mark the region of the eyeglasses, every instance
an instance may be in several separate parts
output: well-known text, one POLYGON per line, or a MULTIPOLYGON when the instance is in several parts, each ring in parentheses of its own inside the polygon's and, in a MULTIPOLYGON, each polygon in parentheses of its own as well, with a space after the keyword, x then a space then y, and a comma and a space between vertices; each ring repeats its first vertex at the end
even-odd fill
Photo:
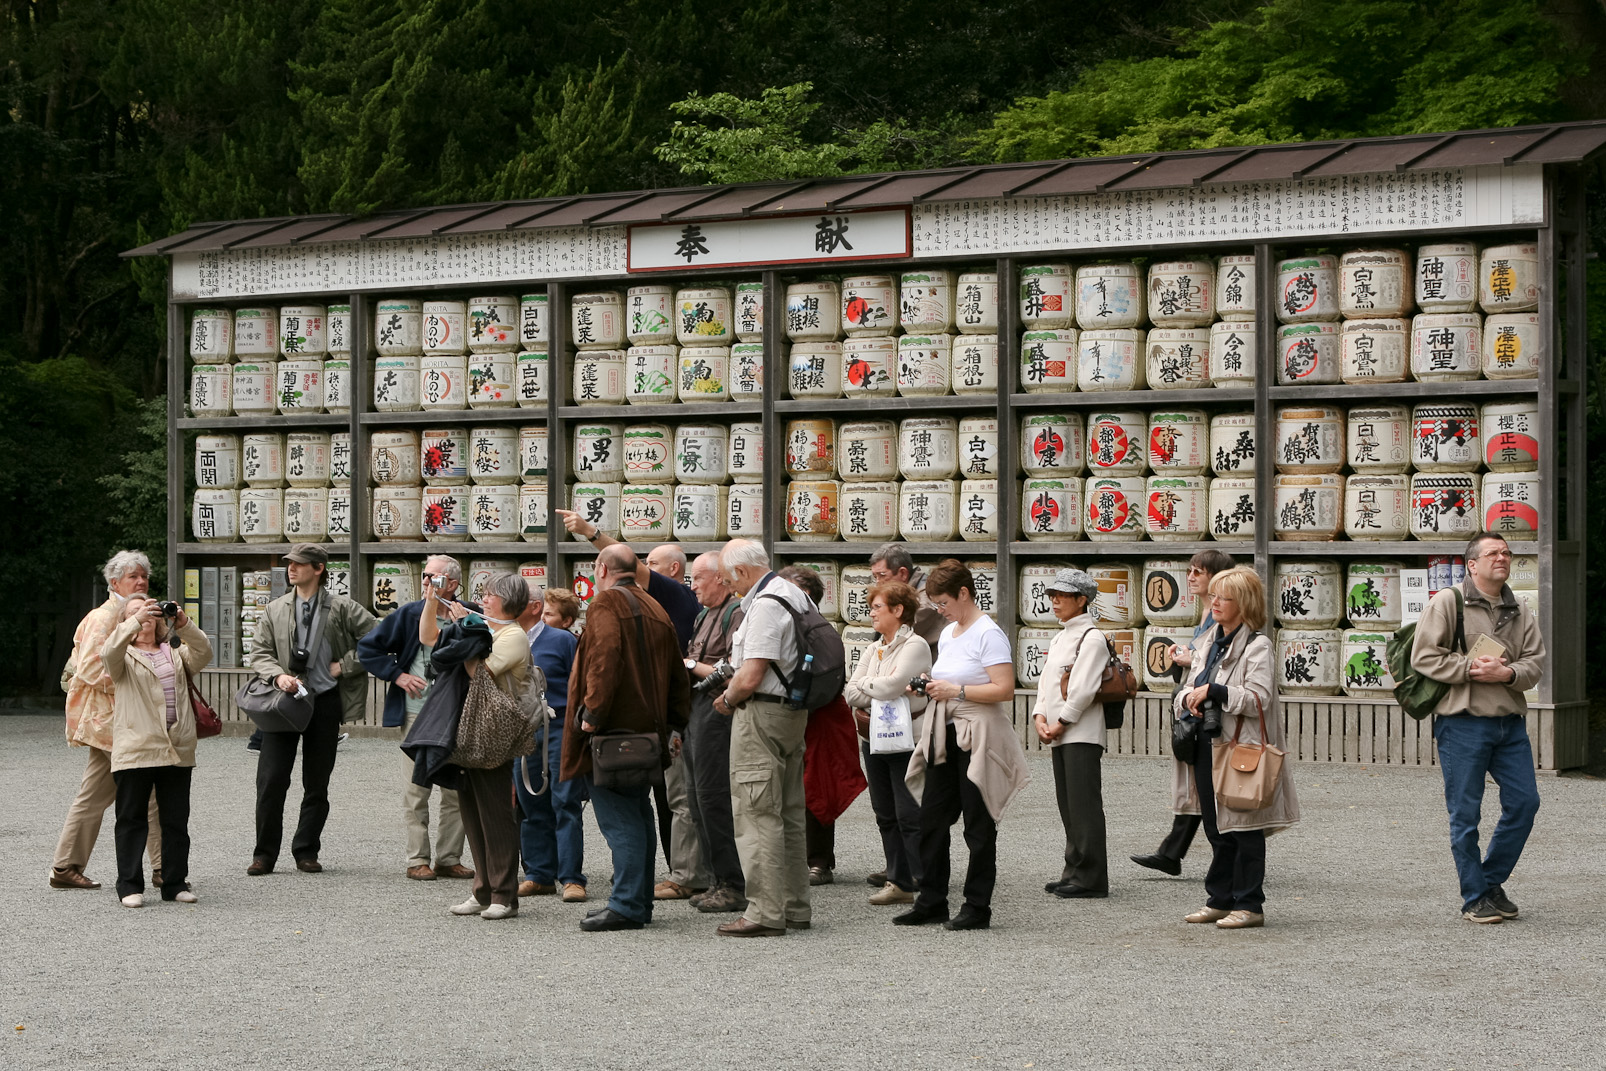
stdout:
POLYGON ((1513 553, 1508 549, 1502 550, 1494 550, 1483 553, 1476 557, 1480 559, 1486 558, 1495 559, 1510 559, 1514 557, 1513 553))
POLYGON ((1207 570, 1194 566, 1190 566, 1187 571, 1186 575, 1190 577, 1199 576, 1204 576, 1209 575, 1207 570))

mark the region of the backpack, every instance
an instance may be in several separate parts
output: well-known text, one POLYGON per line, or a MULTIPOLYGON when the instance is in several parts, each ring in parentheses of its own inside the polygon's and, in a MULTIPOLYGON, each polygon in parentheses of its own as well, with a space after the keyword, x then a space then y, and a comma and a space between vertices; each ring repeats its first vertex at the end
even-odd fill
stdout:
MULTIPOLYGON (((1100 685, 1091 702, 1102 705, 1106 730, 1123 728, 1126 703, 1137 697, 1139 689, 1136 677, 1132 669, 1122 660, 1107 635, 1094 628, 1100 634, 1106 644, 1108 659, 1101 675, 1100 685)), ((1062 672, 1061 685, 1061 696, 1066 699, 1070 667, 1062 672)))
MULTIPOLYGON (((1414 718, 1422 720, 1433 714, 1437 705, 1450 688, 1449 684, 1427 677, 1416 670, 1411 661, 1414 638, 1418 622, 1412 622, 1397 629, 1387 644, 1385 657, 1389 671, 1395 681, 1394 696, 1401 709, 1414 718)), ((1464 597, 1459 585, 1452 588, 1456 605, 1456 619, 1452 650, 1466 651, 1466 642, 1464 623, 1464 597)))
POLYGON ((799 611, 784 598, 774 593, 766 593, 759 596, 777 601, 792 617, 799 647, 799 672, 805 656, 812 656, 812 667, 808 681, 802 683, 805 693, 803 703, 793 704, 789 698, 794 690, 793 682, 772 660, 771 664, 787 695, 786 705, 794 709, 814 710, 827 705, 842 694, 846 681, 846 656, 841 637, 812 604, 804 611, 799 611))

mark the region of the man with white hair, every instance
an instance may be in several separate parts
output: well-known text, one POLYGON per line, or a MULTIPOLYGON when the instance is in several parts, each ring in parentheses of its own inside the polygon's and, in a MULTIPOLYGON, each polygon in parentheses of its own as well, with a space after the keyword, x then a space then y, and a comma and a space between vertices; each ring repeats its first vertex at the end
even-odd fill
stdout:
MULTIPOLYGON (((123 606, 130 597, 147 595, 151 565, 145 553, 127 549, 112 556, 102 569, 109 592, 107 600, 84 617, 75 631, 74 646, 61 680, 66 691, 66 736, 70 747, 88 747, 88 762, 78 794, 71 803, 58 844, 48 885, 58 889, 99 889, 102 885, 86 877, 83 872, 98 836, 105 811, 115 803, 116 790, 110 762, 114 687, 101 658, 102 647, 120 622, 123 606)), ((160 887, 161 845, 157 805, 153 796, 149 806, 147 847, 153 872, 152 883, 160 887)))

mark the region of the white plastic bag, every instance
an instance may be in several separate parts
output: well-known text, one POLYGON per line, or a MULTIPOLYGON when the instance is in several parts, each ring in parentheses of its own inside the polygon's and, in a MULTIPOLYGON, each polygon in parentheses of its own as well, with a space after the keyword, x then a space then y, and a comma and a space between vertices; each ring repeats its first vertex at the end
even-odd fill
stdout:
POLYGON ((912 752, 915 747, 909 698, 901 695, 891 700, 873 700, 870 709, 869 749, 872 754, 891 754, 912 752))

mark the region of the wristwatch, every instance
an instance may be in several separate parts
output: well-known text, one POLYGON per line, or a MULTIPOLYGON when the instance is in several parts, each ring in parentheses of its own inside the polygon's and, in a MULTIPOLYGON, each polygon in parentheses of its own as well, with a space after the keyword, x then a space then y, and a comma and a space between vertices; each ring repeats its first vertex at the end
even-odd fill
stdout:
POLYGON ((966 701, 965 687, 964 685, 960 685, 958 690, 957 699, 961 701, 966 701))

